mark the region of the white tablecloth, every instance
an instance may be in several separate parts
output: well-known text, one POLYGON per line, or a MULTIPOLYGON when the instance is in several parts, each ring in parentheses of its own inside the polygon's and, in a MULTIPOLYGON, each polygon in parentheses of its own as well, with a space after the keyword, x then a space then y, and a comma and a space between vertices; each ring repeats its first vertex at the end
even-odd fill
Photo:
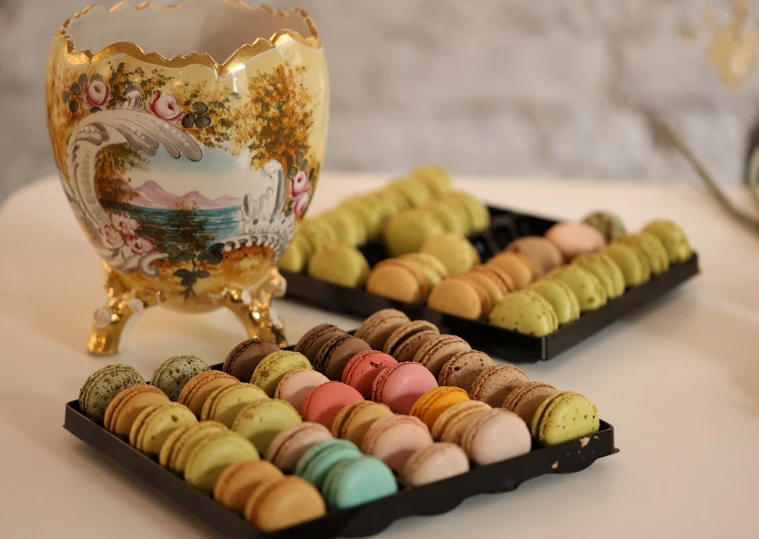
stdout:
MULTIPOLYGON (((492 203, 565 218, 578 218, 591 209, 608 208, 618 212, 633 230, 657 215, 672 218, 683 226, 701 257, 703 274, 676 292, 552 361, 524 367, 530 377, 586 394, 615 427, 620 454, 600 460, 582 473, 533 479, 512 493, 478 496, 443 516, 400 520, 378 537, 429 539, 477 537, 689 538, 757 538, 759 521, 756 488, 759 482, 759 241, 730 221, 698 187, 545 181, 461 179, 459 186, 492 203)), ((3 372, 0 378, 0 538, 213 537, 213 531, 62 429, 64 402, 75 399, 86 376, 108 362, 122 361, 136 366, 147 378, 163 358, 179 353, 193 353, 215 364, 245 335, 235 319, 225 311, 191 317, 158 309, 147 312, 127 337, 125 351, 116 359, 91 358, 84 351, 93 310, 104 302, 100 265, 69 210, 57 180, 45 179, 18 192, 0 210, 0 339, 3 372)), ((284 301, 276 303, 292 341, 316 323, 328 320, 351 329, 358 322, 284 301)), ((381 179, 331 175, 321 180, 314 209, 328 207, 349 192, 367 190, 381 179)))

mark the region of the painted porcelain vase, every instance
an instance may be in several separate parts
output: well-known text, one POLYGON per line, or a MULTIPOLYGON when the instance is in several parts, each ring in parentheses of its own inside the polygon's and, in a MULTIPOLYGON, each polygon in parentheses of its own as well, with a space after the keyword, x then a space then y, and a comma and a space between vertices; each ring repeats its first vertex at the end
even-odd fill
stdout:
POLYGON ((88 350, 94 354, 116 354, 127 324, 145 309, 157 305, 185 312, 204 312, 221 307, 231 308, 243 322, 249 334, 285 345, 282 325, 271 316, 270 299, 284 294, 285 283, 275 267, 314 194, 324 153, 328 111, 327 66, 316 29, 310 18, 299 8, 286 13, 264 6, 254 8, 235 0, 187 0, 171 7, 148 3, 135 7, 123 2, 109 11, 96 5, 78 14, 64 24, 51 46, 46 93, 50 135, 65 194, 86 236, 101 257, 106 273, 107 304, 96 310, 88 350))

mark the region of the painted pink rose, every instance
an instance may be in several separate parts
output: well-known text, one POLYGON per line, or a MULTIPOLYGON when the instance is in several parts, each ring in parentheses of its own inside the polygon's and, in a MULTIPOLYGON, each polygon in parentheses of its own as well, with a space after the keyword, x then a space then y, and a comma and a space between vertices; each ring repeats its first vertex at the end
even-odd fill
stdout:
POLYGON ((295 200, 293 207, 293 213, 297 216, 301 216, 305 213, 308 208, 311 198, 311 193, 307 191, 298 196, 295 200))
POLYGON ((100 235, 105 245, 110 248, 121 248, 124 244, 123 238, 120 232, 117 231, 113 226, 109 224, 102 227, 99 230, 100 235))
POLYGON ((111 99, 111 88, 102 81, 96 80, 86 85, 83 94, 83 103, 85 108, 90 109, 95 107, 104 108, 108 105, 111 99))
POLYGON ((162 119, 174 123, 176 123, 184 117, 185 113, 182 109, 177 98, 169 94, 164 94, 159 90, 154 90, 153 97, 146 103, 146 107, 149 112, 162 119))
POLYGON ((310 190, 308 173, 305 171, 301 171, 294 177, 291 183, 291 196, 295 198, 304 193, 310 190))
POLYGON ((127 247, 131 250, 133 254, 138 255, 142 255, 150 253, 154 250, 154 245, 152 241, 148 239, 135 236, 130 236, 132 237, 127 238, 126 243, 127 247))
POLYGON ((140 228, 140 222, 131 218, 127 212, 123 212, 121 213, 110 213, 110 219, 111 223, 116 230, 125 235, 132 235, 136 230, 140 228))

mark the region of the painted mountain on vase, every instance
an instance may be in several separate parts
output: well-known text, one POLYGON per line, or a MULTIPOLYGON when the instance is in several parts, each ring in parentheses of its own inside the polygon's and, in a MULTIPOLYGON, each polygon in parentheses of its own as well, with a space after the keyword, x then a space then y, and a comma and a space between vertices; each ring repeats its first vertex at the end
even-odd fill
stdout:
POLYGON ((124 178, 117 178, 120 180, 119 189, 124 192, 129 194, 129 205, 156 209, 165 208, 179 208, 214 209, 234 207, 239 207, 244 199, 224 195, 215 199, 210 199, 195 190, 180 196, 170 193, 165 190, 153 180, 149 180, 138 187, 132 187, 124 178))

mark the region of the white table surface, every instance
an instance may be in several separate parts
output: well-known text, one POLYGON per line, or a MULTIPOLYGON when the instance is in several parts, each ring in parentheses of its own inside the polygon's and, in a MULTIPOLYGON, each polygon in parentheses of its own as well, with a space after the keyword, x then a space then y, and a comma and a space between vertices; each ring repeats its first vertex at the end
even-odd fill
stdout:
MULTIPOLYGON (((600 460, 582 473, 542 477, 528 482, 512 493, 474 497, 443 516, 399 520, 377 538, 539 537, 626 538, 759 538, 759 459, 759 239, 739 228, 696 185, 664 186, 578 182, 461 179, 457 185, 492 203, 558 217, 578 218, 593 208, 609 208, 619 213, 633 230, 656 216, 666 216, 680 223, 701 255, 702 275, 649 308, 630 317, 552 361, 523 367, 530 377, 584 393, 597 404, 602 417, 614 425, 620 454, 600 460)), ((75 399, 88 374, 109 362, 129 362, 147 377, 163 358, 179 353, 193 353, 212 363, 222 361, 228 350, 245 336, 229 312, 190 316, 157 309, 147 312, 128 336, 125 350, 117 359, 92 358, 84 352, 92 311, 104 301, 99 261, 73 219, 57 180, 50 178, 19 191, 0 210, 0 251, 4 258, 0 277, 0 335, 2 366, 0 386, 0 538, 216 537, 213 531, 62 429, 65 402, 75 399)), ((358 322, 281 300, 276 303, 292 342, 315 324, 328 320, 349 329, 358 322)), ((324 177, 317 193, 314 210, 330 206, 337 198, 378 185, 382 178, 324 177)))

